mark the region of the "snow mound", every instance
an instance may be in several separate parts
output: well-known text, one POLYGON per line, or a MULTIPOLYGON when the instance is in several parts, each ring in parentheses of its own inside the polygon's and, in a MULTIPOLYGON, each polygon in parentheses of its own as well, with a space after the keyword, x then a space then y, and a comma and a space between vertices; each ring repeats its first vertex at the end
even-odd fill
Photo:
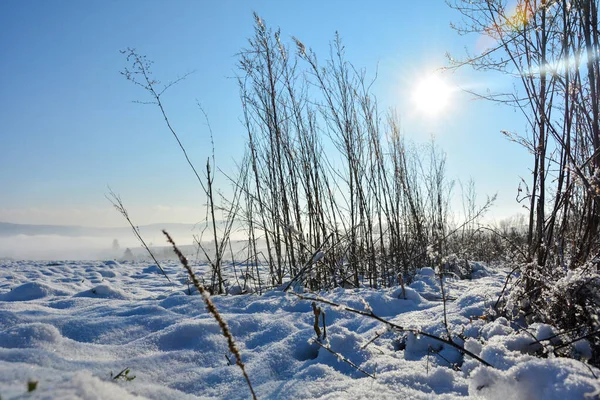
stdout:
POLYGON ((490 275, 491 273, 490 272, 484 265, 477 262, 471 262, 470 265, 472 272, 472 279, 477 279, 485 277, 490 275))
POLYGON ((227 345, 216 322, 209 320, 203 320, 201 321, 190 321, 168 327, 158 334, 154 342, 160 351, 191 350, 217 352, 226 353, 227 345))
POLYGON ((549 400, 586 399, 586 394, 595 392, 599 386, 598 382, 584 365, 574 360, 562 358, 552 359, 534 359, 526 363, 517 365, 506 371, 501 371, 485 367, 481 367, 475 370, 471 378, 469 386, 469 394, 474 397, 483 398, 491 400, 516 400, 539 399, 549 400))
POLYGON ((398 299, 411 301, 417 304, 422 303, 423 299, 419 293, 414 289, 410 287, 405 287, 404 289, 400 288, 395 289, 391 292, 391 296, 398 299))
POLYGON ((485 325, 482 330, 482 335, 485 339, 489 339, 495 336, 508 336, 515 331, 510 327, 507 318, 501 317, 485 325))
POLYGON ((227 293, 231 295, 240 295, 244 293, 244 292, 241 286, 239 285, 233 285, 227 289, 227 293))
POLYGON ((127 400, 132 399, 145 399, 141 397, 131 394, 116 382, 109 380, 102 380, 88 372, 83 371, 72 373, 66 372, 61 374, 57 374, 44 368, 32 367, 25 368, 17 363, 16 369, 14 363, 0 363, 0 384, 2 388, 2 394, 12 399, 67 399, 71 400, 88 399, 100 400, 119 399, 127 400), (38 382, 36 389, 28 394, 26 389, 28 381, 38 382))
POLYGON ((45 284, 36 282, 28 282, 17 287, 6 293, 0 295, 0 301, 27 301, 39 299, 51 296, 66 296, 70 294, 65 291, 55 289, 45 284))
POLYGON ((20 324, 9 328, 0 332, 0 348, 33 348, 38 347, 43 343, 57 343, 63 338, 57 328, 51 325, 42 323, 31 323, 29 324, 20 324))
POLYGON ((96 297, 110 299, 125 300, 130 298, 126 293, 119 289, 111 287, 107 284, 103 284, 95 287, 89 290, 83 291, 73 296, 76 297, 96 297))
POLYGON ((422 269, 418 270, 417 274, 422 277, 435 277, 435 272, 432 268, 428 267, 424 267, 426 268, 420 268, 422 269))
POLYGON ((101 270, 97 272, 104 278, 114 278, 117 276, 116 273, 110 270, 101 270))
POLYGON ((40 392, 35 394, 40 398, 44 398, 81 399, 144 399, 144 397, 134 395, 118 385, 110 381, 103 381, 87 372, 78 372, 70 377, 64 377, 49 388, 41 388, 40 392))
POLYGON ((150 265, 142 270, 142 273, 161 274, 163 273, 157 265, 150 265))
POLYGON ((439 284, 439 279, 436 277, 435 272, 432 268, 427 267, 425 268, 421 268, 414 277, 413 282, 409 285, 413 290, 417 291, 422 298, 431 301, 441 301, 441 294, 439 284))

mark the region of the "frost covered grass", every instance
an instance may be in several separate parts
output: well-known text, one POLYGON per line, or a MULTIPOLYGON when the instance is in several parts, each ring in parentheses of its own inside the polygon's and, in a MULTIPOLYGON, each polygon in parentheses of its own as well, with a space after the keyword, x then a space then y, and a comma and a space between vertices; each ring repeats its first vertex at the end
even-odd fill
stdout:
MULTIPOLYGON (((326 314, 326 337, 320 342, 332 352, 316 344, 315 313, 312 304, 280 290, 271 290, 260 296, 251 294, 210 297, 235 339, 258 398, 394 398, 427 399, 432 398, 579 399, 598 390, 598 371, 578 360, 552 357, 539 358, 540 347, 549 346, 554 328, 538 323, 525 332, 503 318, 483 320, 502 287, 504 275, 485 270, 473 281, 446 280, 445 289, 453 300, 447 303, 447 319, 453 340, 493 366, 489 367, 430 337, 391 329, 377 320, 345 311, 342 306, 371 312, 395 324, 443 337, 445 333, 438 281, 431 269, 425 268, 405 290, 405 300, 401 287, 376 290, 364 288, 335 290, 313 294, 341 306, 319 305, 326 314), (349 363, 376 377, 371 379, 349 363), (531 335, 548 341, 535 342, 531 335)), ((118 398, 183 399, 204 398, 243 399, 251 395, 218 324, 207 311, 202 296, 190 295, 183 281, 169 285, 158 269, 144 263, 88 262, 46 263, 21 261, 4 263, 0 270, 0 397, 5 398, 118 398), (118 372, 126 369, 135 379, 112 379, 118 372), (36 389, 27 394, 27 382, 38 382, 36 389)), ((182 271, 179 263, 167 262, 162 266, 172 278, 182 271)), ((211 272, 209 266, 192 266, 198 275, 211 272)), ((585 342, 572 348, 585 354, 585 342)))

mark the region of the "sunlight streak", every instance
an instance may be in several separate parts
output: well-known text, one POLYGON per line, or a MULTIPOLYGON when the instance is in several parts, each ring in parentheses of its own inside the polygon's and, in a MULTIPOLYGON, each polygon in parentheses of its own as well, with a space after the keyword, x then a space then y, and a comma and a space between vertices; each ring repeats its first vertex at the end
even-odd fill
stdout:
POLYGON ((577 69, 587 64, 591 60, 597 60, 600 55, 597 51, 587 50, 589 51, 583 51, 578 54, 574 54, 552 62, 550 62, 540 66, 536 66, 524 71, 523 75, 537 75, 543 72, 551 74, 565 73, 568 70, 573 68, 577 69))

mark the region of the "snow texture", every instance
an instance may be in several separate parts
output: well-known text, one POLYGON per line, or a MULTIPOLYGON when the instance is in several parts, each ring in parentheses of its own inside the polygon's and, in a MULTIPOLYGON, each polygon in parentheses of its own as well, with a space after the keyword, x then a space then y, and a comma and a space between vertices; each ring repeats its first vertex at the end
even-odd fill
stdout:
MULTIPOLYGON (((93 262, 71 262, 53 263, 14 261, 0 265, 0 395, 2 399, 246 399, 251 396, 217 323, 207 312, 201 296, 189 295, 180 266, 174 262, 163 267, 175 283, 170 284, 155 265, 141 263, 93 262), (132 380, 112 378, 126 368, 132 380), (26 393, 28 381, 38 382, 36 390, 26 393)), ((480 278, 470 281, 446 280, 448 324, 454 340, 495 367, 486 367, 452 347, 423 335, 390 329, 378 321, 320 303, 326 315, 327 340, 323 343, 341 356, 333 354, 315 344, 314 316, 310 302, 274 289, 260 296, 248 293, 243 283, 230 278, 227 295, 211 298, 230 327, 259 399, 444 399, 467 398, 500 399, 584 399, 587 394, 599 393, 598 371, 581 361, 559 358, 539 358, 535 355, 551 344, 555 329, 543 324, 532 325, 525 334, 503 318, 487 319, 489 308, 503 285, 503 275, 480 267, 480 278), (347 363, 342 357, 377 378, 370 378, 347 363)), ((423 268, 405 290, 406 300, 401 288, 380 289, 338 289, 317 295, 338 303, 375 314, 405 328, 442 336, 446 335, 438 276, 429 268, 423 268)), ((582 341, 573 344, 573 352, 589 358, 589 343, 582 341)), ((196 266, 200 276, 208 274, 207 266, 196 266)))

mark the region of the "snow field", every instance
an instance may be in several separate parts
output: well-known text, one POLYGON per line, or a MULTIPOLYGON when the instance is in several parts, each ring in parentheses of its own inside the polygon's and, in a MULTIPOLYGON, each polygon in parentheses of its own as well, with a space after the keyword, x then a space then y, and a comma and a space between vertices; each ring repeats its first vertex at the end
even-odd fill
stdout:
MULTIPOLYGON (((97 399, 194 399, 198 398, 247 399, 250 393, 216 322, 208 313, 200 295, 188 296, 180 264, 168 263, 163 267, 176 284, 169 284, 156 267, 145 263, 91 262, 46 263, 18 261, 0 265, 0 396, 4 399, 20 398, 97 399), (125 368, 130 368, 131 381, 110 378, 125 368), (39 382, 36 390, 26 394, 28 380, 39 382)), ((582 399, 598 390, 598 371, 578 360, 535 356, 543 347, 531 338, 549 339, 555 332, 551 326, 536 324, 526 334, 502 317, 490 322, 479 317, 486 315, 503 285, 503 274, 482 271, 474 281, 448 280, 445 285, 449 297, 447 318, 451 332, 464 336, 454 340, 495 367, 487 368, 451 347, 425 336, 388 330, 378 321, 319 303, 326 314, 327 338, 325 345, 374 376, 374 380, 311 341, 316 337, 311 303, 274 289, 262 295, 212 296, 212 300, 228 324, 235 339, 258 398, 287 399, 432 399, 478 398, 495 399, 582 399)), ((432 270, 424 267, 406 290, 406 301, 400 288, 382 289, 338 289, 317 295, 363 311, 367 306, 377 315, 400 325, 443 337, 445 331, 438 281, 432 270)), ((584 341, 572 347, 583 361, 589 349, 584 341)), ((197 266, 200 275, 207 273, 206 266, 197 266)))

